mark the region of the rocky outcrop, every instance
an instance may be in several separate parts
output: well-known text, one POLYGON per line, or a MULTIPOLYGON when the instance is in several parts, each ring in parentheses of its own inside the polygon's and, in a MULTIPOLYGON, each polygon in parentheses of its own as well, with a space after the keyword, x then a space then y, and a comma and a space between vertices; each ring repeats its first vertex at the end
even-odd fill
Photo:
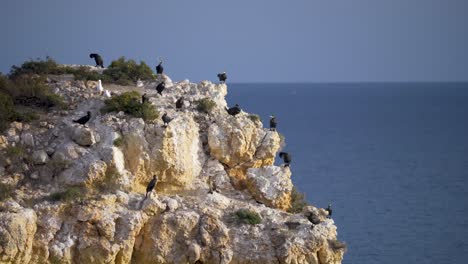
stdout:
POLYGON ((290 178, 291 176, 291 172, 288 167, 265 166, 260 168, 250 168, 247 172, 247 185, 250 192, 251 192, 255 199, 266 204, 267 206, 274 207, 286 210, 290 207, 291 199, 291 194, 293 186, 290 178))
MULTIPOLYGON (((0 183, 7 196, 0 204, 0 263, 268 263, 300 263, 333 264, 341 262, 345 249, 337 240, 336 226, 323 209, 307 206, 302 213, 292 214, 287 212, 291 202, 292 181, 290 168, 274 166, 274 158, 280 147, 280 137, 277 132, 264 129, 261 122, 254 116, 244 112, 234 117, 227 114, 225 98, 228 86, 207 81, 196 84, 186 81, 174 82, 166 75, 158 75, 156 81, 132 89, 147 93, 150 103, 160 114, 167 113, 173 120, 165 127, 160 119, 149 122, 122 113, 100 113, 104 98, 95 91, 95 83, 75 81, 67 77, 50 77, 50 86, 68 102, 69 110, 53 110, 31 125, 14 122, 0 137, 0 183), (237 212, 241 209, 260 217, 251 225, 246 223, 237 212), (198 104, 204 97, 214 101, 214 107, 208 111, 197 111, 198 104), (90 121, 84 126, 71 122, 88 111, 92 113, 90 121), (154 191, 146 197, 146 186, 153 176, 158 175, 158 182, 154 191), (161 81, 166 82, 166 89, 161 96, 153 89, 161 81), (184 96, 184 107, 180 110, 175 110, 175 101, 184 96)), ((123 91, 115 89, 114 96, 123 91)))

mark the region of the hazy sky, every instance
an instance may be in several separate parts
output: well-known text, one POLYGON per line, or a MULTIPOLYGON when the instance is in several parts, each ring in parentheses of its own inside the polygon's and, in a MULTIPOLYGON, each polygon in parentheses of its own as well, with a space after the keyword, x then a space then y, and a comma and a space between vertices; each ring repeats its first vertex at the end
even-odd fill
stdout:
POLYGON ((154 69, 158 55, 164 58, 167 73, 175 80, 187 78, 191 80, 216 79, 216 72, 226 70, 230 82, 305 82, 380 81, 468 81, 468 0, 281 0, 196 0, 165 0, 125 1, 119 0, 2 0, 0 6, 0 21, 2 36, 0 40, 0 71, 7 73, 12 64, 19 64, 29 58, 51 56, 61 63, 74 64, 93 64, 92 60, 87 57, 90 52, 96 52, 102 55, 106 64, 122 55, 145 61, 154 69))

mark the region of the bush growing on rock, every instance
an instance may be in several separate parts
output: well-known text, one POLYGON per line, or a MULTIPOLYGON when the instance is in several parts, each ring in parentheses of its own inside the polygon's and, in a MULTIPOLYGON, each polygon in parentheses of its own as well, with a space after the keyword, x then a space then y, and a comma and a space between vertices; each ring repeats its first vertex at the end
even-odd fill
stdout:
POLYGON ((0 201, 2 201, 12 196, 14 189, 11 185, 6 184, 2 183, 0 183, 0 201))
POLYGON ((11 69, 9 74, 10 78, 15 79, 23 75, 31 75, 35 74, 39 75, 54 74, 63 74, 67 73, 67 69, 58 64, 56 61, 49 57, 46 57, 45 61, 39 58, 36 60, 30 60, 25 62, 20 66, 13 65, 11 69))
POLYGON ((260 224, 262 219, 261 218, 259 214, 253 211, 246 209, 239 209, 235 214, 237 218, 241 223, 253 225, 260 224))
POLYGON ((62 98, 58 95, 53 93, 50 88, 46 84, 46 78, 43 76, 22 75, 10 80, 2 76, 0 84, 0 91, 10 96, 13 100, 15 104, 31 107, 39 107, 43 108, 58 107, 62 108, 66 106, 62 98))
POLYGON ((103 73, 109 81, 119 84, 124 85, 134 85, 138 79, 143 80, 150 80, 154 79, 152 70, 146 63, 142 61, 138 64, 132 59, 126 61, 125 57, 120 57, 118 60, 112 61, 109 66, 103 73))
POLYGON ((210 113, 216 105, 216 103, 212 100, 209 98, 204 98, 198 101, 197 102, 197 110, 201 112, 208 113, 210 113))
POLYGON ((124 145, 124 141, 123 137, 118 137, 120 138, 115 139, 113 143, 114 146, 117 147, 122 147, 124 145))
POLYGON ((293 213, 300 213, 305 206, 307 206, 307 202, 305 196, 305 194, 300 192, 295 188, 297 187, 293 187, 291 194, 291 206, 288 210, 288 212, 293 213))
POLYGON ((114 168, 108 168, 106 171, 104 178, 98 180, 93 183, 94 188, 99 191, 101 192, 105 192, 111 190, 115 190, 116 181, 115 180, 119 178, 120 175, 118 171, 114 168))
POLYGON ((258 122, 261 121, 260 116, 255 114, 251 114, 247 117, 250 117, 248 118, 254 122, 258 122))
POLYGON ((5 150, 6 154, 6 157, 16 160, 21 160, 25 157, 26 153, 26 151, 24 147, 20 145, 16 145, 16 146, 9 145, 5 150))
POLYGON ((339 250, 345 250, 346 252, 347 246, 348 245, 344 242, 340 241, 336 239, 332 239, 328 240, 330 246, 334 251, 339 250))
POLYGON ((105 105, 102 110, 105 113, 114 112, 118 112, 122 111, 125 113, 138 118, 142 118, 146 121, 154 120, 158 118, 159 114, 154 108, 151 104, 146 102, 142 104, 140 101, 141 97, 139 93, 135 91, 130 92, 126 92, 105 101, 105 105))
POLYGON ((70 187, 64 191, 54 193, 49 196, 49 199, 53 201, 63 201, 67 202, 70 201, 84 197, 84 195, 83 190, 79 187, 70 187))
POLYGON ((0 93, 0 131, 2 131, 7 127, 10 122, 14 121, 16 113, 13 102, 10 96, 1 92, 0 93))

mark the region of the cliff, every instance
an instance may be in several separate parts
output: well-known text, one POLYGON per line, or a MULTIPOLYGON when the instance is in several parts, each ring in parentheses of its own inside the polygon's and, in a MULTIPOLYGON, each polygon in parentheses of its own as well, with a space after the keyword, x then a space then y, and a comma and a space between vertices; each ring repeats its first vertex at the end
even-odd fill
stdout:
POLYGON ((289 168, 274 165, 274 158, 282 142, 278 133, 264 128, 259 120, 244 112, 232 117, 225 112, 227 86, 206 81, 196 84, 187 81, 173 82, 165 75, 141 88, 112 87, 114 97, 129 88, 147 94, 150 103, 161 115, 165 112, 173 119, 165 128, 160 117, 153 121, 144 121, 121 112, 101 113, 105 98, 96 92, 96 82, 86 82, 57 77, 48 79, 48 85, 66 100, 69 109, 42 113, 40 119, 30 124, 13 122, 0 138, 0 177, 4 199, 0 204, 0 263, 288 263, 341 263, 344 251, 337 240, 336 226, 323 209, 307 206, 298 214, 288 213, 293 185, 289 168), (216 104, 209 112, 199 111, 198 104, 203 98, 210 98, 216 104), (145 188, 154 175, 159 175, 155 192, 145 199, 145 188), (85 126, 72 122, 91 110, 91 120, 85 126), (165 81, 167 87, 162 96, 157 94, 155 88, 160 81, 165 81), (183 110, 175 110, 175 101, 183 95, 185 100, 183 110), (253 224, 248 217, 258 215, 261 219, 253 224), (246 219, 238 211, 242 209, 249 214, 246 219))

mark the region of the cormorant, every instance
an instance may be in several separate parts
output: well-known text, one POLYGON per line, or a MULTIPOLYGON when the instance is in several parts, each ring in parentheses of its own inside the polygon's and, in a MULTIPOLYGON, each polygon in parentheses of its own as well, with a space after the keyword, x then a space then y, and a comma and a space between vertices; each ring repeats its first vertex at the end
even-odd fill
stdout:
POLYGON ((176 102, 176 109, 181 109, 183 106, 184 102, 184 98, 182 97, 180 97, 176 102))
POLYGON ((166 125, 173 120, 173 119, 168 116, 167 113, 163 113, 165 114, 162 116, 163 123, 164 121, 164 126, 168 126, 166 125))
POLYGON ((282 158, 285 164, 284 165, 285 167, 289 167, 289 166, 291 162, 291 155, 289 153, 285 152, 280 152, 279 155, 280 158, 282 158))
POLYGON ((77 120, 73 120, 73 122, 78 123, 82 125, 86 124, 90 119, 91 117, 91 112, 89 111, 87 111, 87 115, 82 117, 77 120))
POLYGON ((226 79, 227 79, 227 75, 226 72, 221 72, 223 73, 218 73, 217 75, 219 79, 219 80, 221 83, 225 83, 226 79))
POLYGON ((159 63, 156 67, 156 70, 157 74, 162 74, 164 69, 162 65, 163 61, 161 58, 159 61, 159 63))
POLYGON ((165 83, 164 81, 159 84, 158 85, 156 88, 157 92, 161 95, 165 88, 165 83))
POLYGON ((155 175, 153 175, 153 178, 149 183, 146 189, 146 194, 145 198, 149 197, 148 196, 148 193, 152 192, 152 191, 156 185, 158 180, 157 176, 155 175))
POLYGON ((332 212, 331 203, 329 203, 327 208, 325 209, 328 213, 328 214, 327 218, 331 218, 332 212))
POLYGON ((277 122, 275 116, 271 115, 270 118, 270 131, 276 131, 277 122))
POLYGON ((98 66, 102 68, 104 68, 103 61, 102 57, 98 54, 94 53, 91 53, 89 56, 90 58, 94 58, 96 65, 97 68, 98 66))
POLYGON ((234 105, 236 106, 230 108, 226 108, 226 110, 230 115, 234 116, 240 113, 241 111, 241 110, 238 104, 234 105))
POLYGON ((146 103, 147 101, 148 103, 148 98, 146 93, 144 93, 141 98, 142 100, 142 104, 146 103))

